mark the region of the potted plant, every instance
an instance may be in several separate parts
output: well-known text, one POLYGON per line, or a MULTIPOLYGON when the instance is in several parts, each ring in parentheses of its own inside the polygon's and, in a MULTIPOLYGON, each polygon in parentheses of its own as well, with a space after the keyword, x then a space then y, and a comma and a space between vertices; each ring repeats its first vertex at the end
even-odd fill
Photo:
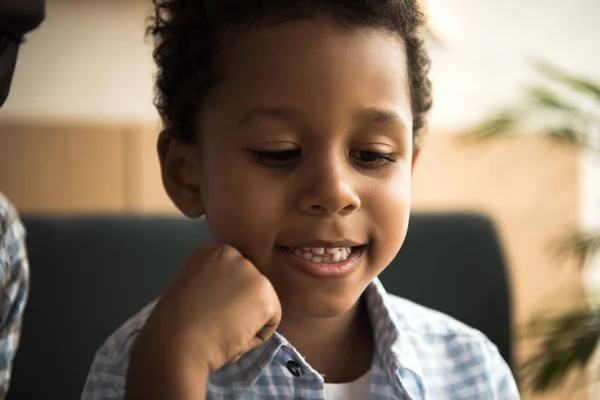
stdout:
MULTIPOLYGON (((480 123, 465 136, 470 139, 487 140, 520 132, 537 134, 569 146, 573 146, 600 157, 600 83, 568 72, 542 61, 533 61, 533 64, 545 82, 525 88, 522 100, 510 107, 506 107, 480 123)), ((523 362, 519 367, 518 375, 523 385, 536 392, 546 391, 561 384, 572 370, 587 367, 594 359, 600 339, 600 297, 599 293, 588 293, 585 300, 581 306, 556 315, 540 314, 527 323, 524 330, 525 337, 538 339, 539 343, 536 352, 523 362)), ((573 232, 563 243, 562 251, 572 253, 579 259, 581 268, 586 268, 600 251, 600 232, 573 232)))

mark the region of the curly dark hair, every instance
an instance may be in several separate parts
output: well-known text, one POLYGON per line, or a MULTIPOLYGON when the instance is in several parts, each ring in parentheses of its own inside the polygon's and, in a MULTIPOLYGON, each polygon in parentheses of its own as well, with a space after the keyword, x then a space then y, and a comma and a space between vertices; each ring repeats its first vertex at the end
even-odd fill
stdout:
POLYGON ((155 46, 153 56, 158 68, 155 91, 155 104, 162 119, 165 134, 183 141, 191 142, 195 140, 198 117, 205 99, 222 77, 219 73, 218 57, 226 46, 226 38, 232 38, 254 27, 312 18, 321 15, 326 15, 345 27, 372 27, 389 30, 400 35, 404 42, 408 62, 409 82, 413 115, 413 138, 418 140, 426 128, 426 115, 431 107, 431 85, 428 75, 430 62, 424 42, 419 31, 425 19, 417 0, 153 0, 154 11, 151 15, 147 33, 153 37, 155 46))

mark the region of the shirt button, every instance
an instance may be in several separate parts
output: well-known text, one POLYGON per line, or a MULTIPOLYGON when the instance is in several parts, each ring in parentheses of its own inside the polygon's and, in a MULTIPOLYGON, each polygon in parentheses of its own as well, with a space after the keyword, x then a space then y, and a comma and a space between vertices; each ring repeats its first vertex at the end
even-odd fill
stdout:
POLYGON ((286 363, 286 366, 289 372, 296 377, 301 377, 303 374, 303 367, 296 362, 292 360, 291 360, 286 363))

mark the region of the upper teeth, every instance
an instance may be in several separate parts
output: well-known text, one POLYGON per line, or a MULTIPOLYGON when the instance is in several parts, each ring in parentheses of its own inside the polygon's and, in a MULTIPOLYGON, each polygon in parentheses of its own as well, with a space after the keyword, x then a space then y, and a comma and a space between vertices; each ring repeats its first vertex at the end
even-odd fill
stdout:
POLYGON ((289 250, 298 256, 315 262, 334 263, 345 261, 350 255, 352 251, 351 247, 337 248, 306 248, 308 247, 298 248, 290 247, 289 250))

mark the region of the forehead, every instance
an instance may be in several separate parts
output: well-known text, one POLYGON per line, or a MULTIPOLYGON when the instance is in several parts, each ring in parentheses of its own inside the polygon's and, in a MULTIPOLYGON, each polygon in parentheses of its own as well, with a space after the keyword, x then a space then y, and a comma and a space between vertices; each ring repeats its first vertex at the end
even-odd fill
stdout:
POLYGON ((240 35, 227 49, 223 56, 224 80, 215 90, 206 106, 216 112, 242 115, 250 108, 287 106, 302 110, 305 114, 327 118, 336 113, 346 113, 350 110, 370 108, 388 109, 411 121, 410 93, 405 50, 401 39, 396 33, 370 28, 345 28, 326 18, 296 21, 258 28, 240 35))

